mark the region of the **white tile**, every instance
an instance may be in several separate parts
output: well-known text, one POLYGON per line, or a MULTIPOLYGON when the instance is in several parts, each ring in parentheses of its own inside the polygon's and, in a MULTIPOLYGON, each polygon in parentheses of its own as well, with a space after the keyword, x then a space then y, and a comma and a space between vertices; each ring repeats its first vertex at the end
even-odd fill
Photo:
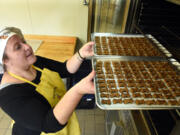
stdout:
POLYGON ((77 115, 78 120, 81 121, 85 121, 86 117, 85 115, 77 115))
POLYGON ((79 121, 79 123, 80 127, 84 127, 85 125, 84 126, 85 122, 83 119, 83 121, 79 121))
POLYGON ((106 135, 106 134, 104 126, 99 127, 101 126, 96 126, 95 135, 106 135))
POLYGON ((85 121, 85 117, 78 117, 78 121, 82 121, 80 122, 85 121))
POLYGON ((89 132, 85 132, 85 134, 83 135, 95 135, 95 132, 91 131, 89 132))
POLYGON ((96 116, 95 118, 95 122, 96 124, 100 124, 105 123, 105 119, 104 116, 96 116))
POLYGON ((106 132, 104 131, 99 131, 94 134, 95 135, 106 135, 106 132))
POLYGON ((94 115, 94 109, 89 109, 86 111, 86 115, 94 115))
POLYGON ((105 113, 105 111, 98 108, 96 108, 95 111, 95 115, 104 115, 105 113))
POLYGON ((85 121, 84 126, 85 124, 85 129, 88 128, 95 128, 96 125, 95 124, 93 121, 85 121))
POLYGON ((94 108, 96 109, 82 109, 76 110, 78 119, 80 124, 81 132, 82 135, 106 135, 105 132, 105 126, 104 111, 103 111, 98 108, 94 108))
POLYGON ((81 109, 79 109, 75 111, 77 115, 82 115, 80 116, 85 115, 86 115, 85 112, 85 110, 81 109))
POLYGON ((85 131, 85 127, 83 126, 80 127, 81 131, 81 135, 82 135, 86 134, 84 133, 85 131))
POLYGON ((87 121, 89 122, 85 122, 85 132, 88 131, 95 130, 95 126, 96 126, 93 122, 87 121))
POLYGON ((103 131, 104 133, 105 129, 105 124, 96 124, 96 132, 99 131, 103 131))
POLYGON ((87 135, 95 135, 95 129, 87 128, 89 129, 85 129, 84 134, 87 135))
POLYGON ((93 121, 94 123, 95 117, 91 115, 90 116, 89 114, 86 118, 86 121, 93 121))

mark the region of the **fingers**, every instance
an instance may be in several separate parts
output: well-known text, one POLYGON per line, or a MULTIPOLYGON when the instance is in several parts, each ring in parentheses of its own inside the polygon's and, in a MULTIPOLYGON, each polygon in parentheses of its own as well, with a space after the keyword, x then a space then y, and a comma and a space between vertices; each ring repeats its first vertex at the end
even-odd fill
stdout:
POLYGON ((92 45, 96 44, 92 41, 91 41, 86 44, 92 45))
POLYGON ((81 47, 79 51, 80 51, 81 55, 85 57, 89 57, 90 56, 88 55, 93 56, 94 52, 93 54, 93 48, 94 42, 90 42, 86 43, 83 47, 81 47))
POLYGON ((92 70, 92 72, 87 76, 89 80, 91 80, 95 77, 95 73, 96 74, 94 70, 92 70))
POLYGON ((88 42, 86 45, 89 47, 87 48, 92 48, 93 47, 95 43, 91 41, 92 42, 88 42))
POLYGON ((88 43, 88 48, 87 46, 86 50, 89 54, 88 53, 89 56, 88 57, 95 55, 94 54, 93 48, 94 44, 94 42, 88 42, 87 45, 88 43))

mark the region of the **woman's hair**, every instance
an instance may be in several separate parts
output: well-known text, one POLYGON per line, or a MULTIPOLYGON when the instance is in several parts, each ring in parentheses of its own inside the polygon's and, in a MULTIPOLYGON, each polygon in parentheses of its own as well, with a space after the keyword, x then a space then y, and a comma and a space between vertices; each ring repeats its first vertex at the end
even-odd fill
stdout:
MULTIPOLYGON (((8 39, 15 34, 21 38, 24 43, 26 43, 26 40, 25 40, 23 35, 20 29, 15 27, 5 27, 4 29, 0 30, 0 37, 3 36, 1 37, 5 36, 9 36, 6 42, 4 42, 4 38, 0 38, 0 43, 1 43, 5 44, 3 45, 6 46, 8 39)), ((1 47, 0 50, 0 70, 2 67, 5 73, 7 70, 7 65, 3 64, 2 60, 3 61, 9 59, 6 53, 5 52, 5 47, 1 47)))
MULTIPOLYGON (((8 59, 8 57, 6 53, 4 51, 3 57, 3 61, 8 59)), ((7 71, 7 67, 4 63, 3 65, 3 69, 5 73, 7 71)))

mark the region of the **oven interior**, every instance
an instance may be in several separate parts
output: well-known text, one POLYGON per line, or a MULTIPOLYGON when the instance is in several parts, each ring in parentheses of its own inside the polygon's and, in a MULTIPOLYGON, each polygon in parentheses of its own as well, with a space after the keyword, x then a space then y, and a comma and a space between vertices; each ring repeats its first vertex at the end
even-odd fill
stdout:
MULTIPOLYGON (((140 0, 135 3, 136 8, 134 9, 135 13, 133 17, 133 23, 130 32, 131 33, 151 34, 172 54, 172 58, 174 58, 178 61, 180 62, 180 18, 179 20, 180 14, 179 16, 180 10, 180 5, 164 0, 140 0)), ((180 116, 179 110, 153 110, 149 111, 142 111, 150 130, 151 130, 151 134, 162 135, 169 135, 180 134, 180 131, 178 130, 180 126, 179 124, 180 116)))

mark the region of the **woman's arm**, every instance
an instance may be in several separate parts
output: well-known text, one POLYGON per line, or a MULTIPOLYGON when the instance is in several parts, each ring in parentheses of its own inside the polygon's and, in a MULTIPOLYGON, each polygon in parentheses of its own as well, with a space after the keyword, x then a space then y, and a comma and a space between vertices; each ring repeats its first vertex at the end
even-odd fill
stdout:
MULTIPOLYGON (((57 120, 58 120, 60 124, 64 124, 67 123, 68 120, 81 99, 83 95, 83 94, 87 94, 89 93, 93 94, 94 92, 94 85, 93 81, 92 81, 95 75, 95 73, 93 70, 88 76, 83 79, 69 90, 68 91, 59 102, 55 107, 53 110, 54 115, 57 120)), ((79 55, 77 52, 71 59, 68 60, 66 65, 68 72, 73 73, 75 73, 79 68, 83 60, 82 58, 86 58, 94 55, 93 50, 93 48, 94 42, 89 42, 83 46, 79 51, 79 55)))
POLYGON ((93 81, 92 81, 95 75, 95 73, 93 70, 88 76, 83 79, 68 91, 55 107, 53 111, 56 119, 58 120, 60 124, 64 124, 67 123, 68 120, 72 114, 72 113, 78 104, 83 95, 83 94, 94 93, 94 85, 93 81))
POLYGON ((93 50, 93 48, 94 42, 89 42, 87 43, 79 50, 79 54, 77 53, 68 60, 66 66, 69 73, 75 73, 79 68, 83 60, 82 58, 86 58, 94 55, 93 50))

